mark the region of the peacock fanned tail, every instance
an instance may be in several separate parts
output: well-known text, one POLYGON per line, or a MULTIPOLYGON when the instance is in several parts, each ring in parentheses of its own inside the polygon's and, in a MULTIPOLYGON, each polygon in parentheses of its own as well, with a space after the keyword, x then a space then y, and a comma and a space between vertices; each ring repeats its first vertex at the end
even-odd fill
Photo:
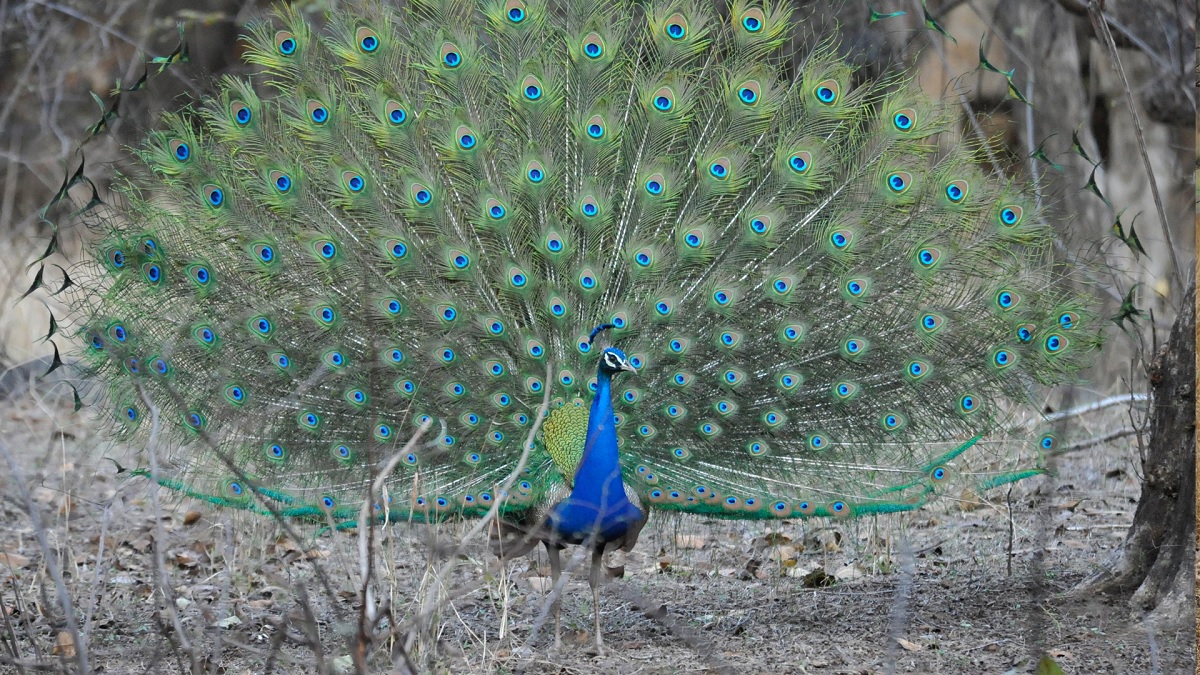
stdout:
POLYGON ((435 438, 402 455, 374 509, 395 521, 477 516, 497 502, 510 514, 541 506, 573 482, 597 373, 592 330, 600 324, 638 372, 618 380, 613 393, 624 480, 650 508, 740 518, 858 515, 914 509, 954 486, 990 487, 1038 473, 1055 436, 1007 431, 1038 387, 1071 381, 1099 343, 1100 322, 1053 251, 1053 234, 1030 185, 984 169, 977 145, 940 142, 956 115, 903 77, 860 83, 829 41, 797 54, 786 3, 733 2, 727 15, 702 2, 417 1, 400 8, 369 1, 348 4, 318 33, 292 8, 248 29, 246 60, 262 69, 254 79, 222 79, 215 97, 164 118, 117 186, 123 200, 91 223, 98 234, 86 278, 72 300, 88 376, 107 385, 104 404, 125 439, 169 441, 173 449, 159 482, 214 503, 351 524, 376 473, 427 419, 435 438), (547 389, 551 409, 525 471, 503 492, 547 389))

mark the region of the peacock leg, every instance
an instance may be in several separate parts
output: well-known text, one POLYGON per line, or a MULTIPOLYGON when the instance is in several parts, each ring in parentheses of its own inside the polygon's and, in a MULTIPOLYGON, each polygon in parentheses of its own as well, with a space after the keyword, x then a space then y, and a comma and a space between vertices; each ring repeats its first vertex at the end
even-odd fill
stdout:
POLYGON ((603 570, 602 561, 603 549, 596 549, 593 553, 589 578, 589 582, 592 590, 594 607, 594 622, 595 644, 598 655, 603 656, 604 650, 600 627, 599 604, 599 587, 602 580, 603 570))
POLYGON ((555 546, 547 542, 546 546, 551 567, 553 600, 552 607, 555 625, 554 636, 554 649, 561 649, 561 601, 562 589, 558 587, 561 574, 561 567, 560 550, 555 546))

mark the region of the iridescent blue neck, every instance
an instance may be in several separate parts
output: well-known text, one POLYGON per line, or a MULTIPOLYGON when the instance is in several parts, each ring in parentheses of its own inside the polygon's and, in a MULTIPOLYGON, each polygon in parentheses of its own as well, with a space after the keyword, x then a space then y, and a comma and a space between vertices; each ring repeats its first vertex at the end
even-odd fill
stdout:
POLYGON ((625 499, 624 488, 621 478, 614 415, 611 396, 611 374, 599 370, 597 377, 597 389, 590 409, 583 457, 576 473, 572 496, 588 500, 594 503, 612 503, 616 498, 625 499))
POLYGON ((641 512, 628 500, 622 480, 611 394, 611 374, 600 370, 597 379, 597 389, 590 410, 583 456, 575 475, 572 491, 568 497, 554 506, 549 516, 551 527, 559 539, 566 543, 579 543, 592 537, 598 545, 623 537, 629 525, 641 518, 641 512))

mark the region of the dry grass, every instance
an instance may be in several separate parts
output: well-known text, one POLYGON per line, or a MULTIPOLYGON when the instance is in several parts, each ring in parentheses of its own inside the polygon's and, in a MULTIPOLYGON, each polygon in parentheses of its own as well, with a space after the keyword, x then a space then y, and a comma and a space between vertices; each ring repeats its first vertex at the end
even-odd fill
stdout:
MULTIPOLYGON (((543 558, 501 565, 487 552, 483 536, 466 536, 471 524, 380 528, 365 550, 353 532, 318 536, 311 526, 290 539, 273 522, 150 491, 148 481, 117 474, 117 466, 136 466, 145 456, 96 437, 86 413, 72 414, 62 400, 36 398, 0 407, 0 436, 25 478, 10 471, 0 481, 0 518, 11 525, 0 531, 0 662, 29 671, 79 672, 81 655, 103 672, 353 672, 356 658, 364 671, 427 672, 998 672, 1029 667, 1043 651, 1053 654, 1066 673, 1179 672, 1192 660, 1190 627, 1145 624, 1117 598, 1073 598, 1066 592, 1118 548, 1138 495, 1136 446, 1128 437, 1063 457, 1058 476, 1019 484, 1012 493, 967 499, 908 516, 839 523, 735 523, 688 518, 652 521, 636 552, 608 563, 623 565, 625 578, 608 582, 602 594, 602 619, 611 653, 603 659, 589 654, 590 598, 585 586, 586 560, 573 559, 575 573, 564 589, 566 648, 550 653, 549 571, 543 558), (77 638, 67 622, 66 601, 75 609, 77 638), (33 509, 19 499, 26 488, 33 509)), ((1078 427, 1099 438, 1120 425, 1127 410, 1117 405, 1080 417, 1078 427)))

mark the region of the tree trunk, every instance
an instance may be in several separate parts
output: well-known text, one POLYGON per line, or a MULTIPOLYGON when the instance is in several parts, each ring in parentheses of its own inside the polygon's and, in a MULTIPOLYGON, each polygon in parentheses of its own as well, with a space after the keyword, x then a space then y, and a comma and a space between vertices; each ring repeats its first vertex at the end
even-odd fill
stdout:
POLYGON ((1149 373, 1153 399, 1148 443, 1143 448, 1143 478, 1142 493, 1127 538, 1117 556, 1104 570, 1085 581, 1078 591, 1131 593, 1130 602, 1134 608, 1152 612, 1165 623, 1179 624, 1196 620, 1192 608, 1195 599, 1194 577, 1196 553, 1195 524, 1196 503, 1195 400, 1196 366, 1196 294, 1194 280, 1189 286, 1169 339, 1152 361, 1149 373))

